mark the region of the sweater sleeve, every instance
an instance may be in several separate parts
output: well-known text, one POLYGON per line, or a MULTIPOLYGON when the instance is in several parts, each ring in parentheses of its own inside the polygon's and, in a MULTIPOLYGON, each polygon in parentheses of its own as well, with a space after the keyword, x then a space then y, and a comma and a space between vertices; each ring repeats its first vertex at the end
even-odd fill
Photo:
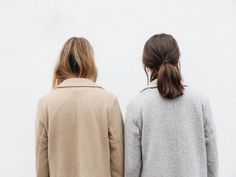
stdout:
POLYGON ((44 122, 47 116, 47 114, 43 104, 42 105, 41 100, 39 100, 37 108, 36 121, 36 126, 35 124, 36 132, 36 172, 36 176, 39 177, 47 177, 51 176, 49 174, 48 155, 48 140, 47 133, 44 122))
POLYGON ((124 152, 123 133, 124 125, 122 116, 120 108, 118 102, 118 101, 116 98, 114 99, 108 114, 108 133, 109 137, 110 153, 110 163, 111 177, 123 177, 124 173, 123 171, 124 167, 124 161, 123 163, 124 157, 124 152))
POLYGON ((142 168, 142 159, 141 140, 141 130, 140 115, 138 111, 136 109, 136 105, 130 103, 127 108, 126 112, 125 121, 125 170, 125 177, 140 177, 142 168))
POLYGON ((207 163, 208 177, 217 177, 218 175, 218 154, 217 149, 216 136, 215 127, 214 123, 210 106, 208 99, 206 99, 204 109, 204 122, 205 138, 205 142, 207 158, 207 163))

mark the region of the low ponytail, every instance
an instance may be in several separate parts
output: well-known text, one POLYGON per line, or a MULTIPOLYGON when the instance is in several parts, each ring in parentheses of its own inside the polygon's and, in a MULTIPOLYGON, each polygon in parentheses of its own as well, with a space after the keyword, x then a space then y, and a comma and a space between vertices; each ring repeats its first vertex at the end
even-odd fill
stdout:
POLYGON ((157 87, 160 94, 162 96, 166 98, 173 99, 183 95, 184 86, 182 85, 181 78, 181 74, 177 66, 175 66, 169 63, 163 63, 160 67, 157 74, 157 87))
POLYGON ((182 83, 182 79, 180 70, 178 66, 179 66, 179 61, 180 53, 178 45, 176 41, 171 35, 167 34, 158 34, 153 36, 146 42, 146 43, 144 47, 143 54, 143 58, 142 60, 145 67, 145 68, 149 68, 152 71, 151 80, 157 79, 157 88, 161 96, 170 99, 174 99, 183 95, 184 93, 184 87, 182 83))

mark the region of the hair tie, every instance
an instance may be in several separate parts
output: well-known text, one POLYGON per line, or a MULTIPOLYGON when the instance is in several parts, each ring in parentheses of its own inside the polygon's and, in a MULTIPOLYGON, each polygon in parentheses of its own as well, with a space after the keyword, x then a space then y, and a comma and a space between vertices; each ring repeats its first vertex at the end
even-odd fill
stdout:
POLYGON ((163 63, 164 64, 170 63, 167 61, 169 60, 164 60, 163 63))

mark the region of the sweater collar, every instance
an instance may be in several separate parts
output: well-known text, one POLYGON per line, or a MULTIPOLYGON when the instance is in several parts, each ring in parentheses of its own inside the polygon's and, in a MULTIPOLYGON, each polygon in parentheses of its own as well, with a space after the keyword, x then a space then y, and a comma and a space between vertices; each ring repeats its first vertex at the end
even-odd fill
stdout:
POLYGON ((90 87, 103 88, 99 86, 95 83, 95 82, 89 79, 83 78, 69 78, 67 79, 66 79, 56 86, 55 88, 59 88, 72 87, 90 87))

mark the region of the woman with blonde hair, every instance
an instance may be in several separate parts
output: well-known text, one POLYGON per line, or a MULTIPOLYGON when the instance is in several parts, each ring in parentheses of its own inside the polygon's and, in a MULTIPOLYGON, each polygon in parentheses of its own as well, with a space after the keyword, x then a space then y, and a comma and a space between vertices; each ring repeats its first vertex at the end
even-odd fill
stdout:
POLYGON ((36 123, 36 165, 37 177, 123 177, 123 120, 117 98, 96 84, 97 72, 94 60, 94 53, 89 41, 84 38, 78 38, 74 37, 67 40, 62 50, 57 64, 55 68, 53 82, 53 90, 48 94, 39 100, 38 105, 36 123))

